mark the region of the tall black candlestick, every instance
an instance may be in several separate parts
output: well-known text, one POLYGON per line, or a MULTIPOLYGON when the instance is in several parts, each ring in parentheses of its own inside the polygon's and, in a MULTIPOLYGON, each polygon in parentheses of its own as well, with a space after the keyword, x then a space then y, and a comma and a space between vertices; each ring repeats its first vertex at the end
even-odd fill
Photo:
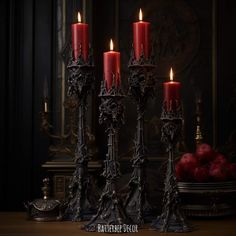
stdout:
POLYGON ((127 213, 136 225, 142 226, 145 220, 149 219, 152 210, 151 206, 148 201, 147 196, 148 195, 146 185, 146 151, 144 140, 144 116, 148 99, 153 96, 154 92, 155 82, 155 78, 154 74, 155 68, 154 62, 154 58, 152 55, 149 59, 145 59, 143 51, 139 60, 136 60, 134 54, 134 50, 132 49, 129 65, 130 74, 129 79, 129 94, 135 101, 137 105, 137 121, 136 134, 133 158, 132 159, 132 164, 133 170, 129 184, 130 189, 127 197, 125 203, 125 208, 127 213))
POLYGON ((166 101, 164 102, 162 112, 161 119, 163 123, 162 130, 162 141, 166 144, 168 155, 167 172, 166 170, 165 186, 163 200, 163 205, 162 212, 152 224, 152 229, 158 229, 162 232, 188 232, 192 229, 188 225, 182 212, 180 206, 180 200, 175 173, 174 162, 174 153, 175 147, 181 133, 182 119, 182 111, 180 105, 171 110, 167 109, 166 101))
POLYGON ((78 136, 76 148, 75 153, 75 162, 76 166, 71 181, 69 185, 69 196, 67 200, 67 207, 65 212, 64 219, 69 219, 73 221, 89 220, 94 213, 97 199, 95 197, 95 190, 90 188, 92 187, 91 180, 88 173, 88 162, 90 158, 89 156, 87 144, 86 139, 86 119, 87 97, 91 89, 94 82, 93 68, 94 68, 92 59, 91 48, 90 51, 89 56, 87 61, 84 60, 82 54, 82 48, 80 48, 80 53, 77 59, 74 59, 73 55, 73 51, 71 49, 71 57, 67 67, 69 72, 68 83, 68 96, 76 96, 78 103, 78 136))
POLYGON ((119 87, 117 88, 115 84, 115 79, 113 79, 113 84, 111 88, 107 92, 105 81, 102 83, 100 96, 102 101, 100 107, 100 123, 104 123, 107 127, 106 131, 108 134, 108 151, 105 162, 103 175, 106 179, 106 184, 100 198, 99 207, 96 215, 91 219, 89 223, 84 226, 85 231, 98 231, 98 225, 122 225, 128 223, 128 219, 126 215, 120 198, 117 192, 117 181, 120 175, 119 165, 118 158, 118 131, 120 127, 124 120, 124 108, 122 102, 123 95, 119 87))

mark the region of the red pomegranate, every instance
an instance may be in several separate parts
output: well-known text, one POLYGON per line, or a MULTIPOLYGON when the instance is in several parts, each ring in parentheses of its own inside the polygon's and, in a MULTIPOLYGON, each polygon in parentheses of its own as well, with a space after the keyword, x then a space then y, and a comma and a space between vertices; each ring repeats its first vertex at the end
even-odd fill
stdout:
POLYGON ((210 166, 209 171, 209 175, 213 180, 218 181, 222 181, 226 180, 227 176, 227 165, 223 165, 218 163, 212 163, 210 166))
POLYGON ((223 165, 227 164, 228 162, 228 161, 224 155, 220 153, 216 153, 214 157, 214 158, 213 162, 216 163, 223 165))
POLYGON ((194 170, 194 179, 198 182, 206 182, 208 180, 209 176, 209 171, 207 167, 205 166, 198 166, 200 167, 196 167, 194 170))
POLYGON ((181 158, 179 162, 182 166, 184 170, 188 172, 194 169, 198 166, 198 161, 194 155, 195 154, 189 153, 185 153, 181 158))
POLYGON ((214 151, 210 145, 205 143, 203 144, 201 144, 197 147, 196 152, 196 156, 199 161, 203 163, 206 163, 212 160, 214 156, 214 151))

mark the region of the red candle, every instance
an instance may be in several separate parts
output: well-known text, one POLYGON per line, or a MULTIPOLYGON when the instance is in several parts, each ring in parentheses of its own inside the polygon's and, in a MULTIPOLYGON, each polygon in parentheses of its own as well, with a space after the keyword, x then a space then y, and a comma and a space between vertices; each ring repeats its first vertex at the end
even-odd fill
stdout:
POLYGON ((81 16, 79 12, 78 13, 78 23, 73 24, 71 25, 72 35, 72 47, 74 55, 74 59, 77 59, 79 55, 80 51, 80 47, 82 47, 82 53, 84 60, 87 60, 88 56, 88 44, 89 46, 88 40, 89 36, 88 35, 88 24, 82 23, 81 22, 81 16))
POLYGON ((113 83, 113 77, 115 80, 114 82, 117 87, 120 85, 120 52, 113 51, 113 42, 111 39, 110 44, 110 51, 106 52, 105 51, 103 55, 104 69, 104 78, 106 82, 106 87, 108 91, 111 87, 113 83))
POLYGON ((167 111, 168 110, 173 109, 175 107, 179 105, 180 105, 180 86, 181 86, 180 82, 174 81, 173 80, 173 71, 171 67, 170 74, 170 81, 164 83, 164 101, 166 104, 167 111))
POLYGON ((142 21, 142 12, 140 8, 139 17, 139 22, 137 22, 133 23, 133 40, 134 52, 136 60, 138 60, 143 52, 146 59, 149 58, 150 54, 150 24, 151 23, 142 21))

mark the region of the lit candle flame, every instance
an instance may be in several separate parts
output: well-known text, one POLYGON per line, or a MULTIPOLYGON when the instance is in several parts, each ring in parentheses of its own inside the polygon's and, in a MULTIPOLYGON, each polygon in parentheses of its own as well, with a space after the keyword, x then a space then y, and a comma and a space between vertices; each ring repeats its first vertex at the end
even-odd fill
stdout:
POLYGON ((113 51, 114 47, 114 45, 112 39, 110 41, 110 51, 113 51))
POLYGON ((142 21, 143 20, 143 16, 141 8, 140 7, 139 14, 139 21, 142 21))
POLYGON ((78 19, 78 23, 81 23, 81 16, 80 12, 78 12, 77 19, 78 19))
POLYGON ((173 81, 173 71, 171 66, 170 73, 170 81, 173 81))

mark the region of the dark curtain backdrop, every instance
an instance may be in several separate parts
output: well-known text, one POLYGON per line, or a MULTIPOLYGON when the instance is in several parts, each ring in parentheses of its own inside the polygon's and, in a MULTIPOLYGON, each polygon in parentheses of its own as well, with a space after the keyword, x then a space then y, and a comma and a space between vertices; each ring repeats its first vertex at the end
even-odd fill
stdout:
MULTIPOLYGON (((0 57, 1 74, 0 83, 0 145, 1 149, 0 160, 0 211, 17 210, 23 210, 23 202, 40 196, 41 181, 44 175, 40 166, 48 159, 47 149, 49 141, 40 131, 40 123, 41 99, 43 95, 43 83, 45 75, 49 77, 54 76, 54 58, 54 33, 55 17, 54 0, 1 0, 0 5, 0 24, 1 28, 0 39, 1 44, 0 57)), ((230 132, 236 128, 236 111, 234 102, 236 95, 236 75, 235 70, 236 42, 235 24, 236 20, 235 7, 235 1, 219 1, 217 14, 218 20, 218 35, 217 40, 218 50, 217 54, 218 66, 218 122, 217 137, 218 145, 225 143, 230 132), (230 112, 229 106, 232 106, 232 112, 230 112)), ((115 0, 94 1, 93 12, 94 21, 93 28, 93 40, 96 68, 96 76, 100 79, 102 66, 101 53, 107 48, 106 43, 113 33, 115 21, 114 16, 115 0)), ((96 136, 103 132, 98 126, 96 136)), ((100 138, 98 145, 103 146, 104 142, 100 138)))
POLYGON ((48 141, 40 132, 40 120, 41 100, 43 92, 43 79, 45 74, 50 77, 52 74, 52 51, 53 5, 52 1, 33 1, 29 0, 17 1, 9 0, 11 1, 1 1, 0 5, 1 25, 1 51, 0 55, 1 59, 1 119, 1 151, 0 188, 1 210, 18 210, 23 209, 23 202, 35 196, 41 184, 42 175, 40 166, 47 158, 47 149, 48 141))

